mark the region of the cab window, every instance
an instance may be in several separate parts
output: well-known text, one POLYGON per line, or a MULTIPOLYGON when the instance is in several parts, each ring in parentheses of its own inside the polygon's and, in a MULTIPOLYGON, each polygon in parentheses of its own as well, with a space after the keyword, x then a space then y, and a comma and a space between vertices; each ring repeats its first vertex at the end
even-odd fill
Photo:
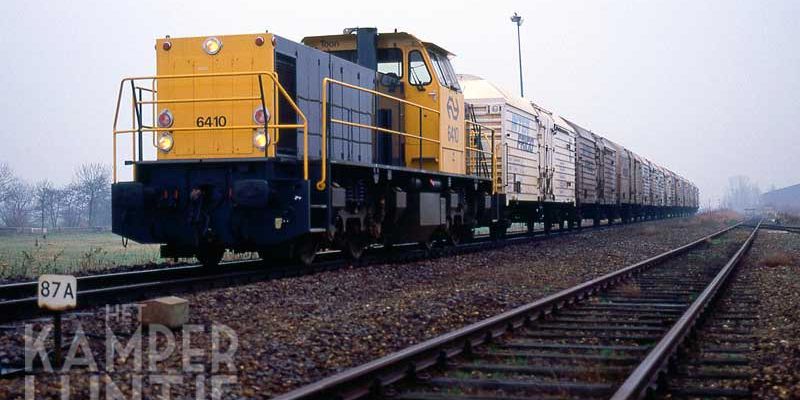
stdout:
POLYGON ((421 52, 417 50, 414 50, 408 53, 409 65, 409 83, 416 86, 423 86, 431 83, 431 75, 425 63, 421 52))
POLYGON ((433 51, 428 50, 429 56, 434 66, 439 82, 443 85, 460 92, 460 89, 456 75, 448 58, 445 56, 433 51))
POLYGON ((448 82, 444 71, 442 68, 439 58, 437 54, 429 51, 429 56, 432 62, 434 71, 437 76, 439 82, 444 86, 450 87, 448 82))
POLYGON ((387 48, 383 49, 378 49, 377 54, 377 71, 383 74, 395 74, 398 78, 403 76, 403 62, 402 51, 397 48, 387 48))
POLYGON ((450 86, 452 89, 460 92, 461 90, 456 73, 455 72, 450 61, 447 57, 442 57, 442 64, 449 77, 451 82, 450 86))

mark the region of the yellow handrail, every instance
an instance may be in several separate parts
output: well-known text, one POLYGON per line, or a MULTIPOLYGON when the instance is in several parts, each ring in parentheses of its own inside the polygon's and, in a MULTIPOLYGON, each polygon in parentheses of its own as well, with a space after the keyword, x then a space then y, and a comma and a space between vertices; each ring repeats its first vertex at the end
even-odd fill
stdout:
MULTIPOLYGON (((263 129, 264 125, 233 125, 235 126, 213 127, 204 127, 200 128, 196 127, 176 128, 165 128, 144 126, 140 129, 133 129, 117 130, 116 133, 121 134, 127 133, 150 132, 160 132, 167 131, 171 132, 192 131, 224 130, 243 129, 263 129)), ((304 124, 277 124, 273 125, 268 125, 267 129, 273 130, 278 129, 292 129, 303 128, 304 124)))
MULTIPOLYGON (((322 107, 321 124, 321 174, 319 179, 316 184, 316 188, 320 191, 325 190, 327 177, 327 120, 328 85, 332 83, 348 88, 371 94, 415 107, 439 115, 440 111, 407 100, 389 95, 376 91, 326 77, 322 81, 322 99, 321 103, 322 107)), ((370 125, 351 122, 332 118, 330 122, 350 126, 363 128, 385 133, 394 134, 410 137, 420 140, 420 146, 422 146, 422 141, 437 143, 441 142, 435 139, 425 138, 420 130, 419 135, 412 135, 407 133, 370 125)))
POLYGON ((248 97, 238 97, 216 98, 204 98, 182 99, 157 100, 149 101, 139 101, 136 103, 145 105, 152 104, 162 104, 185 103, 215 102, 230 101, 256 101, 262 98, 259 96, 252 96, 248 97))
MULTIPOLYGON (((155 85, 156 80, 167 80, 197 78, 230 77, 240 76, 265 77, 269 79, 274 86, 302 120, 302 124, 265 124, 267 129, 276 130, 276 145, 279 139, 279 129, 303 129, 303 149, 304 153, 303 166, 304 179, 309 180, 308 147, 308 122, 306 117, 279 81, 277 73, 270 71, 253 71, 251 72, 234 72, 145 76, 124 78, 120 82, 113 125, 113 181, 117 183, 117 135, 131 133, 171 131, 194 131, 228 129, 252 129, 265 128, 260 125, 246 125, 227 127, 179 128, 161 128, 140 126, 136 129, 136 106, 145 104, 205 102, 224 101, 246 101, 263 100, 261 96, 241 97, 210 98, 137 101, 134 92, 133 115, 134 129, 118 129, 119 114, 122 97, 126 83, 133 83, 134 89, 139 88, 135 85, 135 81, 146 80, 152 80, 152 89, 147 91, 156 94, 155 85)), ((132 136, 133 157, 136 158, 136 151, 135 136, 132 136)), ((263 92, 263 82, 260 81, 260 86, 263 92)))

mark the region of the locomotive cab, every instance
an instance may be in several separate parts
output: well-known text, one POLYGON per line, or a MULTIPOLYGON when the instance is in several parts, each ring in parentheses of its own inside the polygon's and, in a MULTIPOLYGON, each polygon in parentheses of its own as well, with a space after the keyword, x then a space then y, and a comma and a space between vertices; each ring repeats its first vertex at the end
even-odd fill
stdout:
POLYGON ((443 48, 432 43, 424 42, 407 33, 379 33, 373 28, 354 28, 341 35, 305 37, 302 43, 320 50, 377 71, 379 75, 377 82, 380 91, 425 107, 412 110, 404 110, 392 102, 384 101, 380 108, 380 123, 387 128, 395 130, 406 130, 412 135, 420 135, 429 140, 404 140, 399 151, 383 150, 396 148, 397 144, 386 143, 377 153, 382 156, 388 154, 393 155, 380 160, 397 165, 418 166, 426 170, 460 174, 465 174, 465 132, 464 97, 449 59, 452 54, 443 48))

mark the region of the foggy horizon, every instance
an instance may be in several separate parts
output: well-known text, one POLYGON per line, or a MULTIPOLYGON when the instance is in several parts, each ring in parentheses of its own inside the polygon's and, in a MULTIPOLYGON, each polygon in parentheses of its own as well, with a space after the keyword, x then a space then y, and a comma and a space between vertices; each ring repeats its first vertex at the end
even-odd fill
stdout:
POLYGON ((425 8, 425 13, 407 12, 401 17, 390 7, 363 2, 338 9, 309 5, 198 1, 187 4, 149 1, 129 2, 28 3, 12 0, 1 17, 0 41, 7 56, 0 79, 5 92, 2 105, 4 126, 0 127, 0 162, 7 162, 20 177, 31 182, 47 178, 58 184, 68 183, 78 165, 90 162, 112 163, 111 128, 119 80, 124 77, 155 74, 154 40, 166 36, 205 36, 266 31, 298 41, 305 36, 340 33, 344 27, 375 26, 381 31, 402 30, 456 53, 453 63, 457 73, 479 75, 514 93, 519 93, 516 27, 508 18, 516 11, 525 18, 521 30, 523 73, 526 98, 615 142, 695 183, 701 191, 701 206, 718 204, 730 176, 745 175, 757 182, 762 191, 800 183, 800 140, 795 139, 794 123, 800 115, 800 47, 795 42, 800 30, 795 20, 800 11, 800 1, 741 2, 711 1, 701 3, 686 1, 494 2, 490 9, 480 2, 451 3, 409 2, 401 6, 409 10, 425 8))

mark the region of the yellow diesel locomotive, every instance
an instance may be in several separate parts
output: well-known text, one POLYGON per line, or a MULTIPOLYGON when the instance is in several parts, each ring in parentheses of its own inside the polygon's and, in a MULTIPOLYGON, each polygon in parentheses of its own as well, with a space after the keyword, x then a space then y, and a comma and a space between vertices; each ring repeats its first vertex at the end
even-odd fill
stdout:
POLYGON ((437 240, 455 243, 470 236, 474 227, 498 225, 501 204, 494 192, 495 167, 491 130, 465 119, 464 97, 446 50, 404 32, 379 33, 373 28, 356 28, 339 35, 307 37, 300 44, 270 33, 163 39, 156 40, 157 75, 122 79, 114 126, 113 232, 141 243, 160 243, 163 257, 196 257, 205 265, 217 265, 226 251, 257 251, 265 260, 293 258, 309 264, 320 247, 340 249, 357 259, 369 245, 418 242, 427 247, 437 240), (130 136, 131 156, 118 168, 118 150, 127 141, 130 136), (131 126, 122 123, 126 100, 131 104, 131 126), (118 181, 118 169, 131 169, 131 181, 118 181))

